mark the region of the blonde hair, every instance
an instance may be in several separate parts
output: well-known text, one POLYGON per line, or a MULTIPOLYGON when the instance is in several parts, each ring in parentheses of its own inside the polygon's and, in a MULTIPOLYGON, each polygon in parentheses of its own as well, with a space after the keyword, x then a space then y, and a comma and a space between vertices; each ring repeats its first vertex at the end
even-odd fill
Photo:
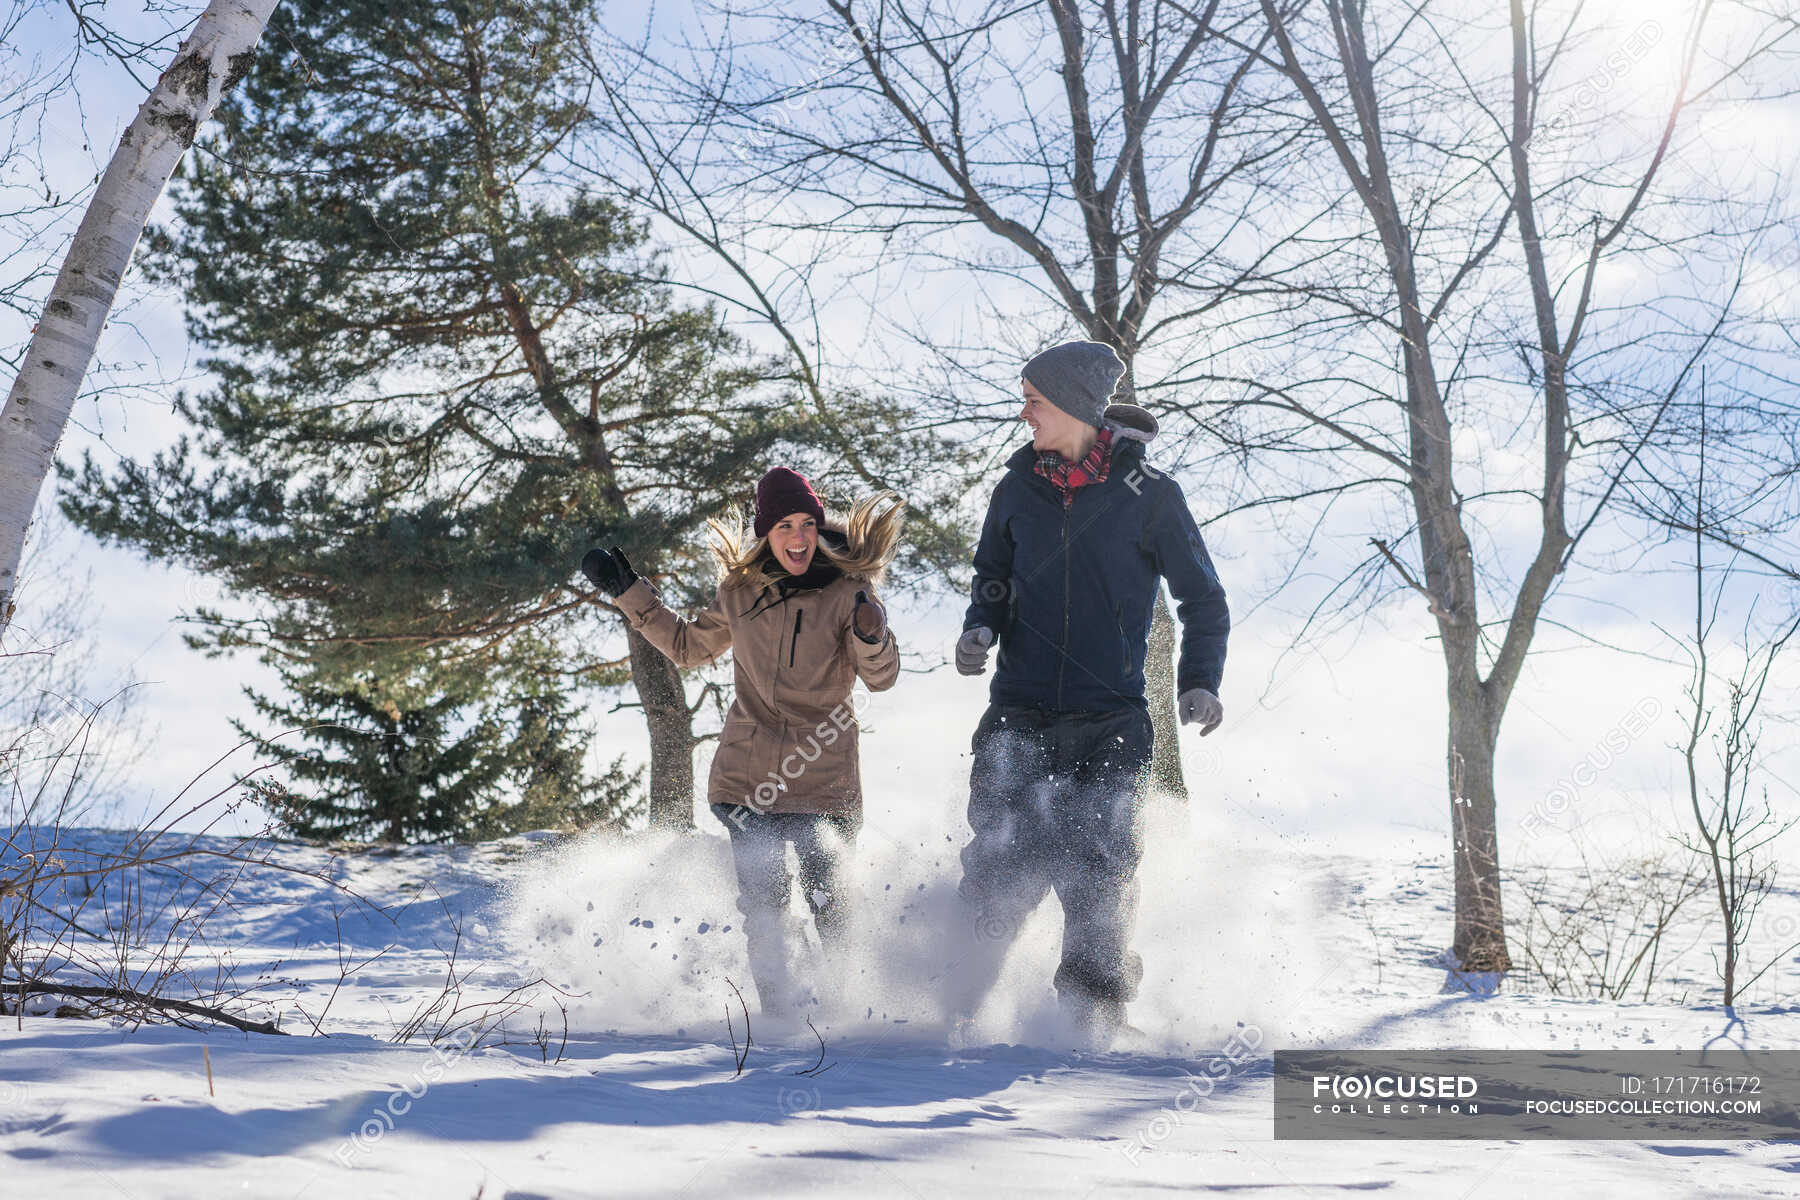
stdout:
MULTIPOLYGON (((845 542, 843 550, 833 549, 822 536, 815 551, 846 575, 878 583, 897 550, 905 504, 893 492, 881 492, 857 502, 838 523, 829 511, 820 533, 828 529, 841 533, 845 542)), ((706 522, 713 536, 712 550, 718 561, 725 581, 748 581, 760 573, 774 574, 782 572, 769 553, 768 536, 754 537, 741 515, 733 525, 712 517, 706 522)))

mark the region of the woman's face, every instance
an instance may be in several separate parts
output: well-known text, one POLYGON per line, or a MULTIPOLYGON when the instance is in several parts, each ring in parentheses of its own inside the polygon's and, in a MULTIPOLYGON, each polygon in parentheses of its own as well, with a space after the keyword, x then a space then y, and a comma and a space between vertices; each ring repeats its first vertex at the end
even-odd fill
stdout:
POLYGON ((817 545, 818 527, 815 518, 808 514, 798 513, 789 516, 776 523, 769 531, 768 540, 777 560, 785 570, 794 575, 804 574, 811 564, 817 545))

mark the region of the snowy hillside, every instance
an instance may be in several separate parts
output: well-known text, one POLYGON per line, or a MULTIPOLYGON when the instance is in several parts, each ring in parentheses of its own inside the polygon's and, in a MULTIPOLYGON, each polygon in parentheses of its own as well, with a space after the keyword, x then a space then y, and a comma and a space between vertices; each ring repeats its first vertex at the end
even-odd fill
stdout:
MULTIPOLYGON (((859 847, 865 955, 840 1004, 809 1029, 771 1029, 754 1015, 741 1074, 725 1020, 729 1007, 742 1054, 742 1020, 727 979, 749 990, 720 834, 558 842, 546 837, 333 857, 319 848, 280 846, 281 863, 323 871, 341 887, 275 869, 251 872, 196 954, 233 963, 255 1013, 278 1019, 286 1037, 30 1015, 0 1026, 0 1142, 8 1194, 49 1196, 462 1197, 821 1194, 874 1196, 1166 1194, 1172 1189, 1308 1195, 1360 1189, 1407 1196, 1793 1195, 1800 1186, 1800 1147, 1768 1142, 1273 1142, 1269 1051, 1287 1047, 1693 1047, 1725 1028, 1716 1007, 1446 993, 1431 959, 1448 927, 1449 871, 1435 843, 1312 847, 1246 830, 1162 826, 1152 840, 1138 941, 1148 969, 1130 1043, 1097 1056, 1047 1046, 1058 916, 1052 902, 1026 931, 972 1046, 953 1049, 934 1017, 931 980, 957 860, 954 838, 866 831, 859 847), (1194 1081, 1232 1045, 1258 1048, 1202 1099, 1194 1081), (409 1023, 448 1030, 438 1043, 392 1040, 409 1023), (508 1011, 479 1048, 464 1049, 465 1033, 508 1011), (443 997, 453 946, 462 994, 443 997)), ((1800 1010, 1763 1004, 1744 1008, 1747 1045, 1800 1051, 1800 1010)), ((1698 905, 1666 988, 1703 990, 1708 967, 1698 905)), ((1762 981, 1762 996, 1792 993, 1792 963, 1762 981)))

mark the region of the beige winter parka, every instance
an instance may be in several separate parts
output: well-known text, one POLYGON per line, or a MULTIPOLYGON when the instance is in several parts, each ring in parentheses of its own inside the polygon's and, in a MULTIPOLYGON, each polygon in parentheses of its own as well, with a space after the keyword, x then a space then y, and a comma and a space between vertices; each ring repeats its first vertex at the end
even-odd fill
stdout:
POLYGON ((851 694, 859 677, 871 693, 890 689, 899 675, 899 648, 890 629, 874 645, 861 640, 851 625, 858 592, 877 600, 872 582, 824 568, 820 557, 806 576, 758 575, 748 581, 726 580, 708 607, 687 621, 672 612, 649 583, 641 578, 615 601, 631 625, 682 669, 712 663, 728 649, 733 652, 735 695, 720 736, 709 779, 709 803, 761 812, 834 814, 861 821, 857 714, 867 700, 851 694), (822 574, 829 579, 810 587, 822 574))

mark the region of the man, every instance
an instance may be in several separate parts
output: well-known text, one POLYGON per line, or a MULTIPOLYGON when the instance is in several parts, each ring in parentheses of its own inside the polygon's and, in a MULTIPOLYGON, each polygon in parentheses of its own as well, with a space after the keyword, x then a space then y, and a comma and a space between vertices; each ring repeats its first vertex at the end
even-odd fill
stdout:
POLYGON ((1160 580, 1167 579, 1183 627, 1177 691, 1180 719, 1208 735, 1223 720, 1219 690, 1229 625, 1225 595, 1178 484, 1144 460, 1158 425, 1141 407, 1107 404, 1125 368, 1111 346, 1071 341, 1040 353, 1022 368, 1023 411, 1033 442, 1015 452, 993 494, 974 561, 972 597, 956 652, 959 673, 979 675, 996 640, 1000 649, 988 707, 974 734, 968 818, 974 835, 962 854, 967 937, 951 974, 950 1015, 964 1025, 992 985, 1010 942, 1052 888, 1064 908, 1064 942, 1054 982, 1073 1040, 1095 1049, 1111 1044, 1142 976, 1142 961, 1130 949, 1152 741, 1143 677, 1148 633, 1160 580))

